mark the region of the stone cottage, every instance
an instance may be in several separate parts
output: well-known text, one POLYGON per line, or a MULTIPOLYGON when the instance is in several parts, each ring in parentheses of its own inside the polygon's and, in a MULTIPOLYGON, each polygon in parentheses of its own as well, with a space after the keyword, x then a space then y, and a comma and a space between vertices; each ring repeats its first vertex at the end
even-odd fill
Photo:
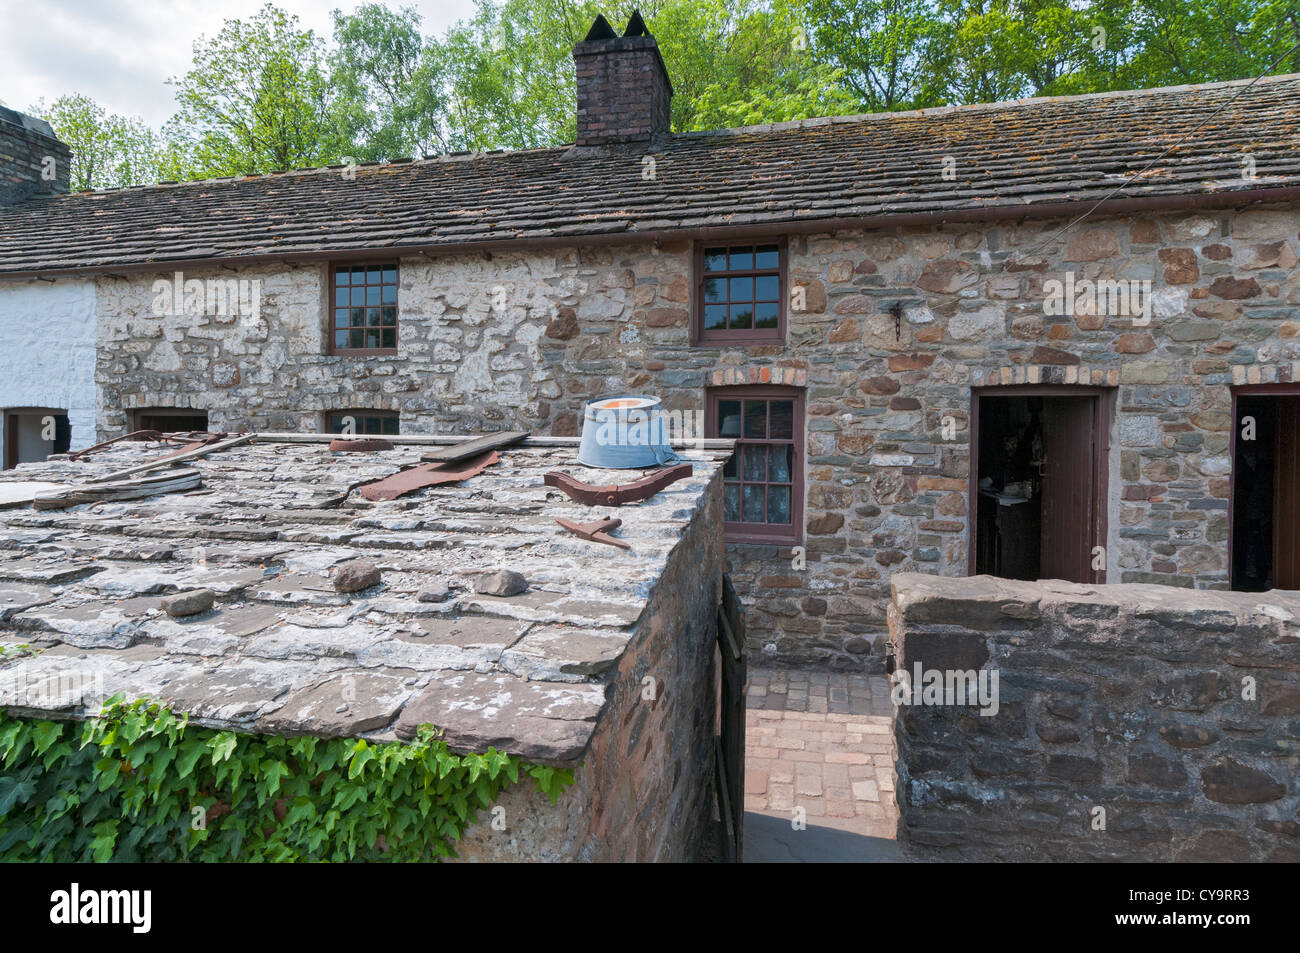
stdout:
POLYGON ((669 133, 670 79, 650 34, 617 36, 600 22, 575 50, 579 123, 572 147, 471 154, 74 194, 40 178, 42 159, 60 148, 47 134, 0 117, 7 176, 32 184, 0 211, 0 400, 17 428, 62 415, 73 447, 138 428, 433 433, 513 427, 574 436, 585 400, 616 390, 658 394, 691 431, 738 440, 723 492, 729 569, 748 606, 751 645, 781 659, 876 670, 883 666, 890 575, 902 571, 1247 589, 1300 588, 1300 491, 1294 465, 1300 407, 1300 152, 1300 76, 795 122, 685 134, 669 133))

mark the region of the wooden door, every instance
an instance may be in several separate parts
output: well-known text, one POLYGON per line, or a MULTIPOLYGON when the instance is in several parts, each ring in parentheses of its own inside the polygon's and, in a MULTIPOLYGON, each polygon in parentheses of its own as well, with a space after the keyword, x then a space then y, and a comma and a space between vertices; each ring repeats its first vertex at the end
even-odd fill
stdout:
POLYGON ((1300 589, 1300 398, 1282 397, 1276 400, 1276 461, 1274 487, 1273 588, 1291 590, 1300 589))
POLYGON ((1099 537, 1100 516, 1099 429, 1099 397, 1089 396, 1049 397, 1044 400, 1043 425, 1044 462, 1041 521, 1040 578, 1086 583, 1098 581, 1100 574, 1093 570, 1094 547, 1101 544, 1099 537))

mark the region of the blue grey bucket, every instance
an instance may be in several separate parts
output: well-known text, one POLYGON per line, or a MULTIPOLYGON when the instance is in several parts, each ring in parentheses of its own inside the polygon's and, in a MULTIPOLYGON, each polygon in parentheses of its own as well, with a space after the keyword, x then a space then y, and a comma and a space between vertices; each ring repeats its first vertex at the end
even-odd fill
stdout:
POLYGON ((613 469, 646 469, 678 461, 671 449, 659 398, 641 395, 615 394, 596 398, 585 405, 578 460, 586 466, 613 469))

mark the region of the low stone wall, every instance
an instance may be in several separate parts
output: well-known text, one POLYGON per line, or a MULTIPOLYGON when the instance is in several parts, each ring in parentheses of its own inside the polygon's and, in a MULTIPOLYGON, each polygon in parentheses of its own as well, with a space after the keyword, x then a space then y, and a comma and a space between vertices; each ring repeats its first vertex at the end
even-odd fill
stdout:
POLYGON ((918 857, 946 860, 1300 861, 1300 598, 1297 594, 1190 591, 1151 585, 1086 586, 1057 582, 1024 583, 984 577, 947 578, 905 573, 893 576, 889 623, 896 655, 895 696, 922 671, 974 671, 996 690, 996 704, 966 705, 916 703, 896 705, 896 764, 901 843, 918 857))
POLYGON ((721 478, 719 474, 655 587, 634 638, 610 678, 607 696, 610 701, 600 720, 582 765, 574 770, 575 782, 554 806, 528 782, 508 790, 499 800, 497 828, 488 814, 466 832, 458 851, 461 859, 475 861, 537 861, 660 862, 700 860, 707 855, 713 830, 714 740, 716 703, 714 650, 721 579, 721 478))

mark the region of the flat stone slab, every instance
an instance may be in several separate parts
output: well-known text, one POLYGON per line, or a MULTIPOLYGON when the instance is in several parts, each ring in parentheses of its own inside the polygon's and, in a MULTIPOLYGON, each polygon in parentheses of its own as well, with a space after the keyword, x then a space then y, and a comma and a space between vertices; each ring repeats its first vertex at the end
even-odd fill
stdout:
POLYGON ((603 685, 524 681, 505 673, 446 676, 428 686, 423 693, 405 708, 395 727, 398 738, 413 739, 422 724, 429 723, 442 730, 448 746, 457 750, 484 753, 488 748, 509 751, 534 762, 571 763, 581 760, 606 699, 603 685))
POLYGON ((274 733, 296 734, 303 733, 324 737, 347 737, 384 728, 394 721, 403 706, 417 689, 406 684, 409 678, 381 673, 343 673, 330 676, 318 684, 293 691, 285 699, 280 709, 262 720, 261 729, 274 733))
POLYGON ((614 666, 625 650, 630 640, 629 633, 613 630, 590 630, 567 626, 539 626, 530 629, 523 639, 502 653, 501 666, 511 673, 530 680, 579 681, 602 675, 614 666))
POLYGON ((0 583, 0 622, 5 621, 18 612, 53 601, 55 597, 53 590, 43 586, 22 585, 9 583, 0 583))
POLYGON ((451 617, 420 618, 416 626, 430 642, 465 647, 494 647, 505 649, 515 644, 530 627, 529 623, 517 620, 477 615, 459 615, 451 617))

